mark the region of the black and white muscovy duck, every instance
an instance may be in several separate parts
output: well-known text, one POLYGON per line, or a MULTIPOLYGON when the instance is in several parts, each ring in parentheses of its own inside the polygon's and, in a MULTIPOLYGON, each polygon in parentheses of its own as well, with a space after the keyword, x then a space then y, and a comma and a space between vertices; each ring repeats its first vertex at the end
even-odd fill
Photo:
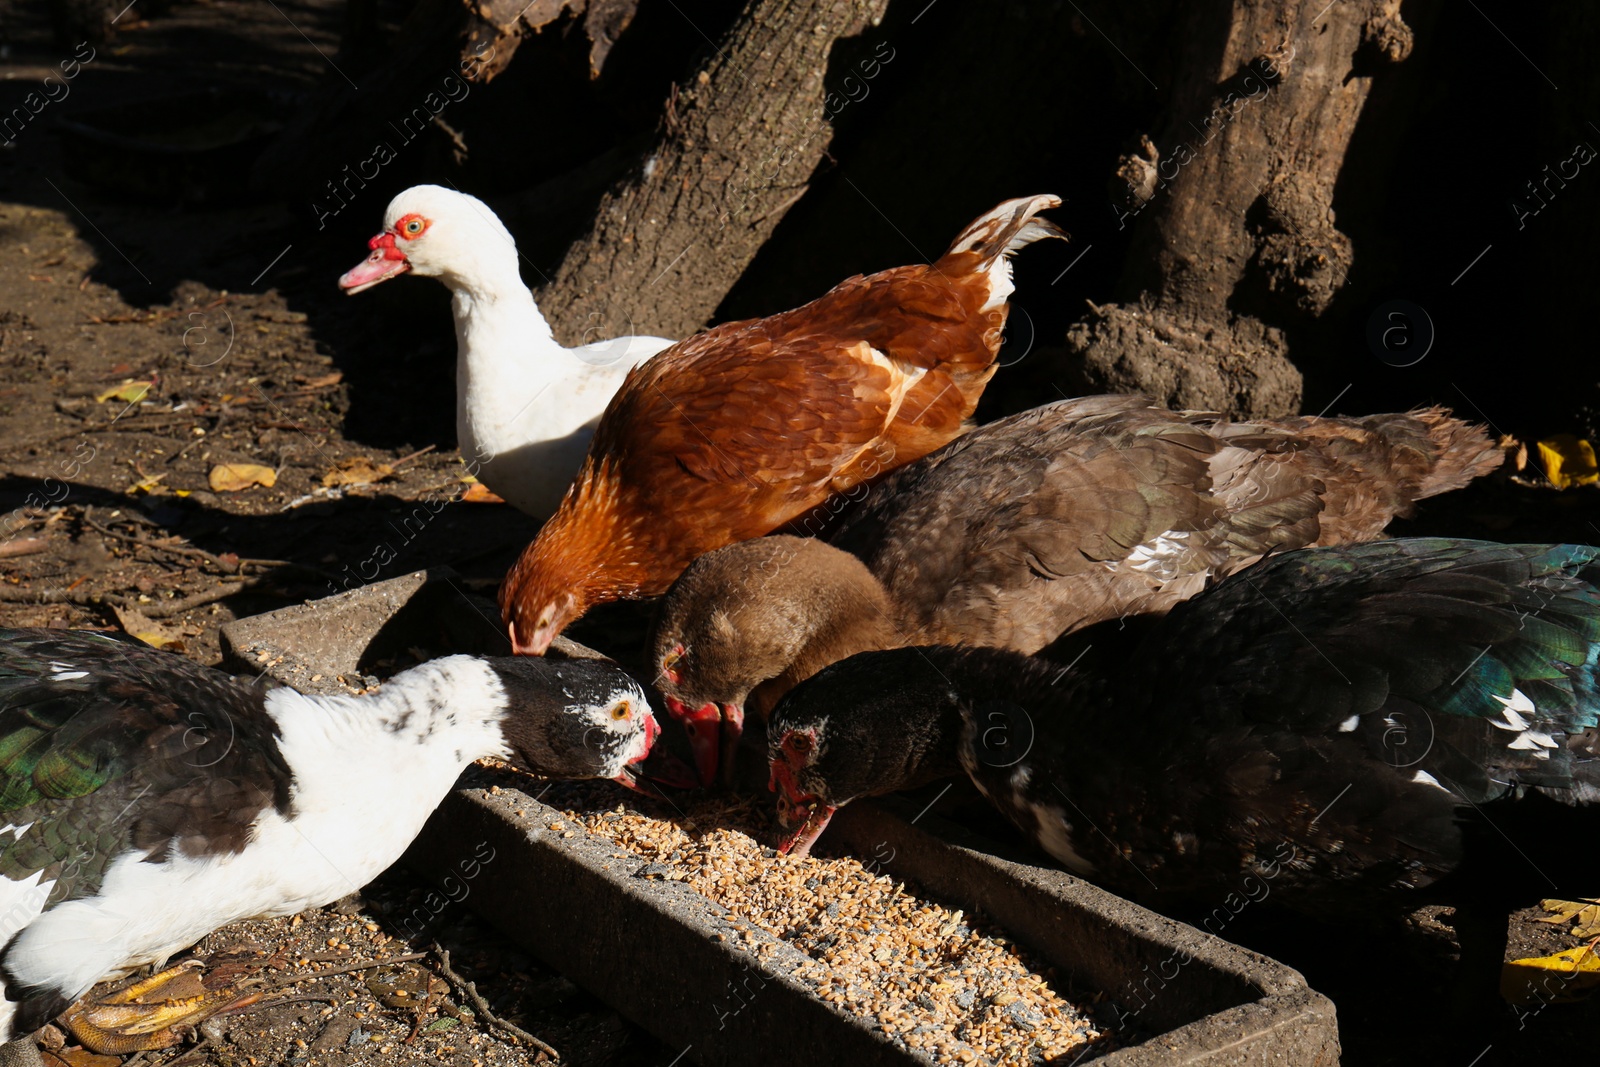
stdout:
POLYGON ((1361 910, 1447 876, 1480 841, 1499 841, 1484 816, 1499 819, 1508 807, 1581 808, 1600 804, 1600 548, 1418 538, 1278 554, 1164 615, 1104 623, 1080 633, 1082 660, 1070 667, 1005 651, 932 647, 864 653, 835 664, 793 689, 777 706, 769 730, 771 773, 785 819, 800 821, 786 847, 806 852, 838 805, 963 771, 1027 835, 1070 870, 1138 899, 1216 899, 1250 877, 1270 881, 1272 897, 1291 907, 1361 910))
MULTIPOLYGON (((354 893, 399 858, 467 765, 482 757, 501 757, 541 775, 613 779, 628 785, 659 731, 641 686, 609 661, 448 656, 402 672, 370 695, 314 698, 283 688, 267 691, 166 652, 85 632, 15 629, 0 632, 0 936, 0 1040, 13 1041, 55 1018, 102 980, 162 961, 223 925, 245 918, 289 915, 354 893)), ((147 1041, 117 1050, 162 1047, 178 1040, 172 1028, 193 1023, 237 998, 226 990, 202 1002, 148 1008, 147 1041)), ((90 1043, 100 1026, 90 1011, 73 1015, 71 1028, 90 1043)))
POLYGON ((439 278, 451 291, 457 341, 457 427, 459 450, 484 485, 518 509, 541 519, 553 514, 584 458, 597 421, 630 370, 674 342, 664 338, 628 335, 568 349, 559 344, 521 277, 516 243, 497 216, 479 199, 441 186, 419 185, 399 193, 386 208, 382 232, 369 241, 371 255, 339 279, 340 288, 353 295, 406 272, 439 278))
POLYGON ((689 728, 703 774, 730 764, 746 706, 764 720, 781 693, 817 670, 857 651, 923 644, 975 644, 1034 654, 1064 634, 1106 619, 1164 611, 1271 551, 1372 540, 1420 499, 1463 486, 1500 465, 1503 451, 1482 431, 1437 408, 1359 418, 1291 418, 1234 422, 1213 414, 1171 411, 1139 396, 1095 396, 1050 404, 986 425, 884 478, 844 514, 828 545, 775 536, 709 553, 690 567, 667 594, 651 650, 669 712, 689 728))

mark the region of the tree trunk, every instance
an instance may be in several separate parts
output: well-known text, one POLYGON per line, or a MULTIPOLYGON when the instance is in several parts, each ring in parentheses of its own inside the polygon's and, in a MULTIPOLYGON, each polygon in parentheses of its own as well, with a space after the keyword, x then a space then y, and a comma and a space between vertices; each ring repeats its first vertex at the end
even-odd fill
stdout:
POLYGON ((588 232, 571 246, 552 280, 538 295, 561 342, 571 344, 628 334, 651 334, 681 339, 704 325, 789 208, 802 196, 833 135, 829 118, 843 104, 824 89, 830 55, 837 40, 855 35, 879 21, 889 0, 751 0, 708 65, 674 90, 656 140, 639 167, 603 198, 588 232))
POLYGON ((1344 282, 1351 265, 1351 241, 1334 226, 1332 193, 1376 66, 1404 59, 1412 47, 1411 32, 1399 18, 1399 0, 1272 2, 1261 0, 1218 0, 1191 8, 1167 129, 1121 160, 1115 185, 1124 190, 1119 222, 1137 227, 1119 304, 1098 307, 1068 330, 1067 348, 1086 391, 1147 392, 1174 406, 1253 415, 1279 415, 1299 410, 1302 376, 1288 359, 1282 325, 1322 315, 1344 282))

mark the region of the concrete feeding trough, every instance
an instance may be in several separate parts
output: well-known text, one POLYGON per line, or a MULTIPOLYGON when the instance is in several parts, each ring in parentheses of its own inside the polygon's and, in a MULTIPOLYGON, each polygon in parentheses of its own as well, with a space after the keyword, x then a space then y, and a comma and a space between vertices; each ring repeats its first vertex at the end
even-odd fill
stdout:
MULTIPOLYGON (((934 1059, 894 1043, 878 1025, 821 999, 804 971, 816 963, 793 947, 741 924, 738 937, 729 912, 682 882, 640 876, 650 862, 565 821, 559 811, 516 789, 462 785, 447 799, 406 857, 422 873, 478 868, 490 847, 494 877, 474 880, 465 902, 521 945, 669 1044, 686 1049, 685 1062, 738 1065, 931 1064, 934 1059), (728 989, 759 989, 735 1015, 713 1002, 728 989)), ((1115 1052, 1090 1046, 1079 1058, 1118 1067, 1193 1064, 1336 1065, 1340 1054, 1334 1008, 1296 970, 1140 907, 1057 870, 1043 867, 892 799, 848 806, 835 819, 825 840, 858 855, 879 857, 883 873, 918 885, 922 896, 986 917, 1078 988, 1100 990, 1123 1007, 1115 1052)), ((491 604, 467 593, 452 572, 432 569, 225 626, 223 646, 231 664, 303 688, 335 692, 368 684, 372 667, 410 647, 496 653, 506 651, 491 604)), ((596 654, 569 641, 565 654, 596 654)))

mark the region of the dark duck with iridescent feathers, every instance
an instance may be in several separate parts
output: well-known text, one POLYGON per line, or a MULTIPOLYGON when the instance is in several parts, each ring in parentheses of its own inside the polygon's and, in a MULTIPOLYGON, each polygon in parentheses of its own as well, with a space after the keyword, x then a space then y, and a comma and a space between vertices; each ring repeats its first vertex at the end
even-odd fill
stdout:
MULTIPOLYGON (((371 695, 311 698, 288 689, 264 690, 168 653, 85 633, 0 629, 0 981, 0 1040, 12 1040, 53 1019, 102 980, 163 960, 225 924, 244 918, 288 915, 353 893, 398 859, 469 762, 493 755, 550 777, 614 778, 628 785, 658 732, 644 691, 608 661, 444 657, 400 673, 371 695)), ((149 1041, 116 1050, 159 1047, 177 1040, 174 1028, 227 1005, 234 993, 150 1019, 149 1041)), ((92 1043, 98 1025, 90 1011, 72 1017, 73 1032, 92 1043)))
MULTIPOLYGON (((1445 879, 1478 846, 1496 841, 1483 814, 1593 808, 1600 791, 1600 548, 1419 539, 1297 551, 1274 556, 1164 615, 1108 622, 1079 633, 1082 658, 1070 667, 999 650, 932 647, 865 653, 835 664, 793 689, 776 707, 768 733, 772 778, 785 818, 802 823, 788 844, 808 850, 836 806, 963 770, 1002 813, 1067 868, 1137 898, 1218 898, 1249 876, 1271 878, 1273 896, 1289 906, 1361 909, 1445 879)), ((1597 825, 1592 810, 1571 812, 1584 825, 1597 825)))

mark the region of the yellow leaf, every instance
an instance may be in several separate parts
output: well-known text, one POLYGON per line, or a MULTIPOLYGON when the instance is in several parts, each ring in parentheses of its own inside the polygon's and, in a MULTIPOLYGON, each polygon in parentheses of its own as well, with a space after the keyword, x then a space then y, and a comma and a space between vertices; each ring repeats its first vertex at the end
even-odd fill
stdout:
POLYGON ((322 476, 322 485, 329 488, 341 486, 373 484, 394 475, 393 469, 389 464, 377 463, 365 456, 356 456, 343 460, 322 476))
POLYGON ((166 474, 159 474, 143 478, 130 486, 127 491, 131 495, 149 494, 154 495, 165 491, 160 483, 164 480, 166 474))
POLYGON ((501 504, 505 503, 504 499, 499 496, 480 483, 475 482, 466 488, 461 498, 461 502, 478 503, 501 504))
POLYGON ((1600 482, 1600 470, 1592 443, 1571 434, 1560 434, 1537 442, 1541 463, 1551 483, 1560 489, 1600 482))
POLYGON ((128 380, 119 385, 107 390, 97 395, 96 402, 101 403, 114 398, 129 404, 136 403, 144 399, 154 381, 138 381, 128 380))
POLYGON ((272 487, 276 480, 276 472, 271 468, 255 464, 241 463, 228 463, 215 466, 209 473, 208 479, 211 490, 219 492, 231 492, 240 491, 256 485, 272 487))
POLYGON ((176 652, 184 652, 186 647, 181 629, 175 626, 169 626, 148 618, 136 609, 113 606, 112 611, 126 633, 145 644, 158 649, 169 649, 176 652))
POLYGON ((1501 979, 1501 992, 1504 999, 1514 1004, 1571 1002, 1582 999, 1588 991, 1600 985, 1600 957, 1595 954, 1592 945, 1583 945, 1545 957, 1520 959, 1504 964, 1501 979))
POLYGON ((1553 899, 1541 900, 1540 906, 1553 914, 1538 921, 1560 925, 1576 919, 1572 932, 1574 936, 1585 939, 1600 937, 1600 899, 1583 898, 1576 901, 1553 899))

